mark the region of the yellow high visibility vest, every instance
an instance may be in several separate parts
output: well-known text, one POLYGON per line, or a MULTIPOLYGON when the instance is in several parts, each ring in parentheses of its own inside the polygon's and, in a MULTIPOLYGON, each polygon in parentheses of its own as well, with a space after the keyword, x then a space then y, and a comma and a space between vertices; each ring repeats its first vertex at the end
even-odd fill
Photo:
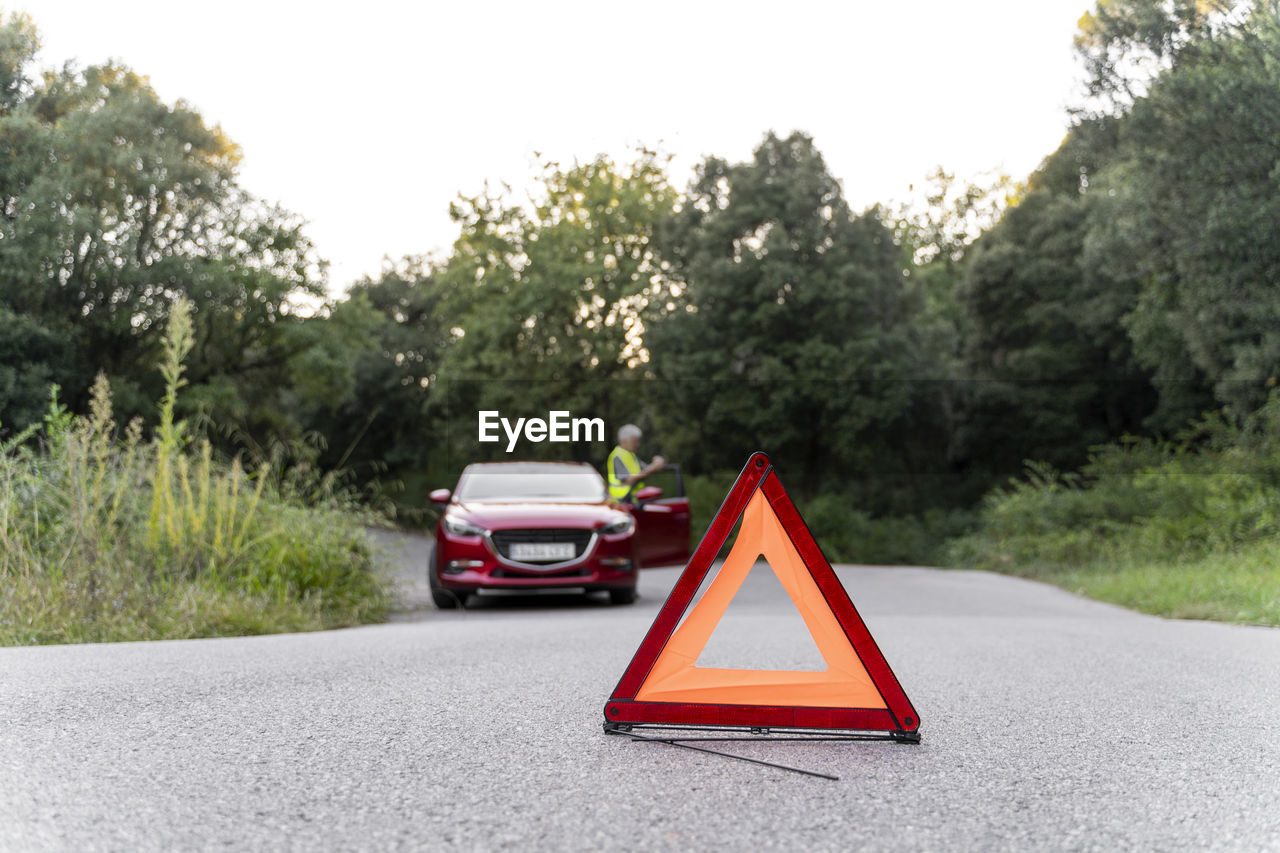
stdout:
POLYGON ((606 463, 609 494, 615 500, 625 500, 633 490, 637 490, 643 487, 643 483, 628 484, 617 476, 615 463, 615 459, 621 460, 629 475, 640 474, 641 466, 638 459, 634 453, 616 445, 609 455, 606 463))

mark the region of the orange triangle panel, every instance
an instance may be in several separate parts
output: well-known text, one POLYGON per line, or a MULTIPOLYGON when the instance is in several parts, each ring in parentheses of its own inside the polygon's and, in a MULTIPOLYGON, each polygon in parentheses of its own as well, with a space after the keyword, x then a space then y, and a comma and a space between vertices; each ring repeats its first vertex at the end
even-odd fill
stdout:
POLYGON ((707 727, 857 730, 914 738, 920 720, 831 567, 819 549, 764 454, 751 456, 604 708, 607 729, 635 725, 661 725, 707 727), (744 670, 698 667, 696 661, 759 556, 764 556, 800 613, 827 666, 823 671, 744 670), (689 610, 696 593, 739 518, 742 522, 735 544, 702 598, 689 610))

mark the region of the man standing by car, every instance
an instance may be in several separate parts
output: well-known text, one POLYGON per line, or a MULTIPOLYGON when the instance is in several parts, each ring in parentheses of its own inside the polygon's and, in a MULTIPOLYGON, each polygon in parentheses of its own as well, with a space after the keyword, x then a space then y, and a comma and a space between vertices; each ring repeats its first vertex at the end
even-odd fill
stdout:
POLYGON ((628 501, 633 492, 644 486, 642 478, 662 469, 665 465, 665 459, 661 456, 655 456, 653 460, 646 465, 642 465, 635 452, 639 445, 642 431, 635 424, 627 424, 618 429, 618 444, 609 454, 606 465, 610 497, 618 501, 628 501))

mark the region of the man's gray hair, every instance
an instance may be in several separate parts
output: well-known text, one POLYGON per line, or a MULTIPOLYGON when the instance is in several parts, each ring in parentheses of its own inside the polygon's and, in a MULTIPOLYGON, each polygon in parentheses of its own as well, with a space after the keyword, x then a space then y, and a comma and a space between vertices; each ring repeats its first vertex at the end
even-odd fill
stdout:
POLYGON ((643 434, 639 427, 633 424, 626 424, 619 428, 617 434, 619 443, 632 438, 638 438, 643 434))

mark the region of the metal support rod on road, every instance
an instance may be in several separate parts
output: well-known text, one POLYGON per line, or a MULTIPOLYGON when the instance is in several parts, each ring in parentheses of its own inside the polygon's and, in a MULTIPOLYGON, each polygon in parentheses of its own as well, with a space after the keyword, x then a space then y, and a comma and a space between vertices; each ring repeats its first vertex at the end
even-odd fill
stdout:
MULTIPOLYGON (((809 776, 838 781, 840 777, 813 771, 811 771, 780 764, 714 750, 682 742, 685 739, 657 738, 649 737, 631 732, 617 732, 621 734, 625 734, 634 741, 645 741, 670 745, 756 764, 809 776)), ((719 740, 713 738, 692 740, 719 740)), ((748 740, 742 737, 738 740, 748 740)))

